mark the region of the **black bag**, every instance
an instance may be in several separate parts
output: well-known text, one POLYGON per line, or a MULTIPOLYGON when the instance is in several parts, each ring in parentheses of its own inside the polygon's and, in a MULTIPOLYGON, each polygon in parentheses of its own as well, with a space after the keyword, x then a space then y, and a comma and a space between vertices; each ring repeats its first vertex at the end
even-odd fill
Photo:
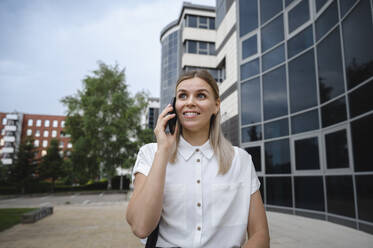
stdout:
POLYGON ((149 236, 148 235, 147 241, 145 247, 146 248, 156 248, 157 238, 158 240, 159 227, 159 223, 157 226, 149 236))

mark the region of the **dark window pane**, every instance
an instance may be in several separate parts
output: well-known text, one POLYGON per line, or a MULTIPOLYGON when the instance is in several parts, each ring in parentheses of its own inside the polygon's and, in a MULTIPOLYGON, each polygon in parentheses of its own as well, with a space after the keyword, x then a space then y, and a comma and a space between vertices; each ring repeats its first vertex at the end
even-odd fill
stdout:
POLYGON ((259 78, 255 78, 255 79, 250 80, 241 84, 241 113, 242 115, 241 124, 244 125, 252 123, 260 122, 261 120, 261 110, 260 87, 260 83, 259 78))
POLYGON ((338 18, 337 1, 334 1, 322 14, 317 20, 315 25, 316 29, 316 39, 318 40, 332 28, 338 22, 338 18))
POLYGON ((326 179, 327 202, 328 208, 328 212, 339 215, 355 218, 355 209, 353 188, 352 177, 350 176, 327 176, 326 179))
POLYGON ((188 47, 188 53, 197 53, 197 42, 195 41, 187 41, 188 47))
POLYGON ((315 106, 317 104, 316 85, 315 70, 314 53, 312 49, 310 51, 289 62, 289 73, 290 95, 290 108, 292 113, 315 106))
POLYGON ((281 67, 263 75, 263 103, 264 119, 266 120, 288 114, 287 96, 286 77, 285 66, 281 66, 281 67))
POLYGON ((201 17, 200 15, 199 19, 199 23, 202 24, 207 25, 207 17, 201 17))
POLYGON ((215 29, 215 19, 213 18, 209 18, 209 29, 215 29))
POLYGON ((283 19, 283 15, 281 15, 272 21, 263 28, 261 30, 261 37, 262 51, 264 52, 278 43, 284 40, 283 19))
POLYGON ((209 43, 209 55, 215 55, 216 53, 215 48, 215 44, 213 43, 209 43))
POLYGON ((253 126, 242 128, 242 142, 251 142, 255 141, 260 140, 262 139, 262 135, 261 126, 259 125, 255 125, 257 126, 253 126))
POLYGON ((286 7, 294 1, 295 0, 285 0, 285 7, 286 7))
POLYGON ((274 16, 282 10, 282 1, 265 0, 261 0, 260 4, 261 14, 261 21, 262 25, 264 23, 272 17, 274 16))
POLYGON ((285 136, 289 134, 288 119, 289 118, 285 118, 283 119, 271 122, 264 124, 264 131, 265 139, 273 138, 278 137, 285 136))
POLYGON ((287 139, 283 139, 281 140, 273 141, 265 143, 265 164, 266 174, 291 173, 290 172, 290 159, 289 140, 287 139))
POLYGON ((318 139, 317 137, 313 137, 305 139, 299 140, 294 141, 295 153, 296 169, 299 170, 316 170, 320 169, 319 156, 318 139))
POLYGON ((319 122, 318 113, 317 109, 315 110, 310 111, 297 115, 296 115, 291 118, 292 134, 313 130, 319 128, 319 122))
POLYGON ((359 219, 371 222, 373 222, 373 210, 372 212, 373 206, 373 175, 357 175, 359 176, 355 176, 356 181, 357 203, 358 213, 359 219))
POLYGON ((343 17, 347 12, 354 4, 357 0, 341 0, 340 2, 339 0, 341 12, 341 17, 343 17))
POLYGON ((240 37, 241 37, 246 34, 258 27, 258 8, 257 1, 259 0, 239 0, 239 17, 240 37))
POLYGON ((197 17, 195 16, 188 16, 188 26, 191 27, 197 27, 197 17))
POLYGON ((295 201, 295 207, 297 208, 314 210, 319 211, 325 211, 324 204, 324 193, 323 182, 322 177, 309 176, 307 177, 294 177, 295 201))
POLYGON ((354 87, 373 75, 373 51, 372 47, 373 41, 373 29, 371 11, 369 0, 362 0, 346 19, 343 22, 343 35, 344 47, 345 61, 348 85, 349 89, 354 87))
POLYGON ((341 130, 336 132, 325 135, 326 156, 327 160, 327 169, 344 168, 348 168, 349 166, 349 159, 348 152, 347 137, 346 130, 341 130))
POLYGON ((339 28, 337 28, 322 41, 317 47, 317 52, 319 80, 320 99, 322 103, 323 102, 327 101, 341 94, 345 91, 344 87, 343 70, 341 51, 340 38, 339 28))
POLYGON ((290 58, 304 50, 311 46, 313 44, 313 40, 312 25, 309 26, 309 27, 304 30, 300 33, 295 36, 288 41, 288 57, 290 58))
POLYGON ((264 193, 264 186, 263 177, 258 176, 259 182, 260 180, 260 186, 261 184, 260 190, 261 196, 263 200, 263 204, 264 202, 264 198, 265 200, 264 193))
POLYGON ((373 88, 373 81, 371 81, 354 91, 349 94, 349 99, 350 113, 351 117, 355 117, 359 115, 367 112, 373 109, 373 102, 372 98, 373 88))
POLYGON ((244 59, 248 57, 257 53, 257 36, 255 35, 247 39, 242 42, 242 59, 244 59))
POLYGON ((278 47, 267 53, 262 57, 262 63, 263 71, 264 71, 274 66, 283 62, 285 58, 284 47, 284 45, 283 44, 278 47))
POLYGON ((353 148, 354 160, 355 171, 373 171, 372 161, 372 149, 373 131, 372 126, 373 128, 373 114, 365 117, 354 121, 351 123, 352 143, 353 148))
POLYGON ((322 126, 324 127, 335 124, 342 121, 346 120, 347 118, 346 107, 345 98, 344 96, 340 98, 330 103, 329 103, 321 108, 322 118, 322 126))
POLYGON ((259 59, 255 59, 255 60, 248 62, 242 65, 241 66, 241 73, 240 71, 241 76, 241 80, 244 80, 259 73, 259 59))
POLYGON ((288 15, 289 29, 289 33, 293 32, 294 30, 303 24, 307 21, 308 21, 310 17, 309 12, 309 1, 307 0, 303 0, 295 7, 289 11, 288 15))
POLYGON ((292 207, 292 187, 291 178, 289 177, 266 177, 266 188, 267 204, 272 205, 283 206, 288 207, 292 207))
POLYGON ((261 147, 259 146, 255 147, 249 147, 244 149, 252 156, 252 160, 256 171, 261 171, 261 147))
POLYGON ((316 0, 316 10, 319 11, 324 5, 328 0, 316 0))
POLYGON ((199 49, 203 49, 206 50, 207 48, 207 43, 205 42, 198 42, 199 46, 199 49))

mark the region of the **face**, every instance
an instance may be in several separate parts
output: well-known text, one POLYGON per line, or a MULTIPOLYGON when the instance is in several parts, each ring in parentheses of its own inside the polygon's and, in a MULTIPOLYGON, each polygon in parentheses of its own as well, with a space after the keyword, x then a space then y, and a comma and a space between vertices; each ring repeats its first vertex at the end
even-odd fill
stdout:
POLYGON ((177 115, 184 132, 186 131, 195 132, 204 132, 209 131, 211 115, 215 114, 216 115, 219 110, 220 104, 220 100, 215 98, 214 92, 210 85, 202 79, 197 77, 196 77, 182 81, 179 85, 176 90, 176 102, 175 106, 177 115))

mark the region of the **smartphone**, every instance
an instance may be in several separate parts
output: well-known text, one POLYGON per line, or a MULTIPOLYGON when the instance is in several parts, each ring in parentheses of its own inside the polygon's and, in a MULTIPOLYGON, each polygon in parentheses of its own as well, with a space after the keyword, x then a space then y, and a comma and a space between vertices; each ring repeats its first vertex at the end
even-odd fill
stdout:
MULTIPOLYGON (((166 133, 169 133, 174 134, 177 118, 176 114, 175 117, 171 119, 167 122, 166 129, 166 133)), ((173 105, 173 110, 169 112, 168 113, 168 114, 172 114, 176 113, 175 109, 176 97, 173 97, 172 101, 171 102, 172 107, 173 105)))

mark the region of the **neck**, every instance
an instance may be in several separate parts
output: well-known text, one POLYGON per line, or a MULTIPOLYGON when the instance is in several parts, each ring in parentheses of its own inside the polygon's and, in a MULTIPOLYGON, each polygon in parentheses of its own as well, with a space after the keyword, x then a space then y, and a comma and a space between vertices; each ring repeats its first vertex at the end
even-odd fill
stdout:
POLYGON ((207 130, 207 132, 202 130, 199 132, 192 132, 185 130, 183 130, 182 135, 185 140, 190 144, 193 146, 200 146, 204 144, 205 144, 209 137, 209 134, 207 130))

